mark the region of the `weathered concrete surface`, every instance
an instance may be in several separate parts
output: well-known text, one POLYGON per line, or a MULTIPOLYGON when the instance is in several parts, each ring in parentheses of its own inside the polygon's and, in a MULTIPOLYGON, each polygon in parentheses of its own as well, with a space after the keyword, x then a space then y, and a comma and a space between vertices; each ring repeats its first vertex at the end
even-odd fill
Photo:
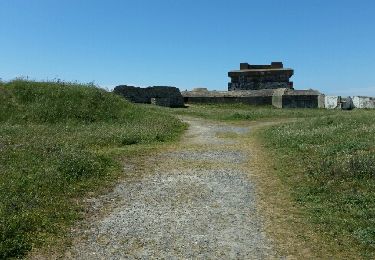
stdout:
POLYGON ((246 134, 251 128, 232 126, 207 122, 202 120, 185 118, 185 121, 189 123, 190 127, 183 140, 178 146, 156 158, 151 158, 152 167, 149 172, 140 177, 122 183, 111 193, 98 201, 116 199, 111 211, 103 217, 90 221, 82 231, 72 235, 77 238, 71 249, 64 256, 71 259, 268 259, 277 257, 273 248, 273 244, 264 231, 262 219, 258 212, 255 185, 251 180, 246 162, 252 158, 247 148, 240 148, 236 140, 218 138, 218 134, 246 134))
POLYGON ((285 88, 279 88, 281 89, 277 89, 273 92, 272 99, 272 105, 277 108, 283 108, 283 96, 286 90, 285 88))
POLYGON ((196 90, 190 91, 183 91, 182 94, 184 98, 184 102, 193 104, 196 103, 226 104, 233 104, 238 103, 254 105, 272 105, 272 99, 273 89, 254 90, 224 91, 209 91, 206 89, 201 88, 196 90))
POLYGON ((292 90, 284 88, 285 89, 275 89, 272 99, 272 105, 278 108, 324 108, 324 95, 319 92, 315 90, 292 90))
POLYGON ((293 89, 293 82, 288 81, 293 74, 294 70, 287 68, 283 68, 282 62, 272 62, 271 65, 251 65, 247 63, 240 63, 240 70, 235 70, 228 72, 228 77, 230 77, 231 81, 228 85, 228 91, 247 90, 269 89, 286 88, 293 89))
POLYGON ((160 105, 165 106, 168 102, 168 106, 173 107, 183 107, 184 103, 183 98, 178 88, 174 87, 161 86, 157 86, 144 88, 129 86, 125 85, 121 85, 114 88, 114 93, 122 96, 126 99, 132 102, 137 103, 146 103, 150 104, 152 98, 157 99, 153 101, 157 106, 160 102, 160 105))
POLYGON ((375 108, 375 98, 362 96, 343 97, 339 96, 325 96, 325 108, 328 109, 333 109, 337 108, 346 109, 351 109, 355 108, 364 109, 371 109, 375 108))
POLYGON ((324 96, 319 92, 315 90, 293 90, 286 88, 279 88, 277 89, 247 90, 225 91, 209 91, 205 89, 200 89, 197 91, 186 91, 182 92, 185 103, 241 103, 253 105, 272 105, 278 108, 319 108, 324 107, 324 96))
POLYGON ((371 109, 375 108, 375 99, 374 97, 358 96, 354 96, 352 97, 353 103, 355 108, 364 108, 368 109, 373 108, 371 109))
POLYGON ((355 108, 353 102, 352 98, 349 96, 345 98, 341 97, 340 100, 341 105, 341 109, 346 110, 351 110, 355 108))
POLYGON ((339 96, 327 96, 326 94, 325 99, 325 108, 329 109, 333 109, 338 108, 339 104, 339 96))

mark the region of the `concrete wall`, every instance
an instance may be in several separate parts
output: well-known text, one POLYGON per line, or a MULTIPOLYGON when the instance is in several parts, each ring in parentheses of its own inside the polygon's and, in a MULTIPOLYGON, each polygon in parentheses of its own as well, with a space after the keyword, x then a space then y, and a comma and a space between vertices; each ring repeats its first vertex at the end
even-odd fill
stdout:
POLYGON ((228 104, 241 103, 245 104, 256 105, 272 105, 278 108, 319 108, 319 95, 272 95, 274 96, 268 95, 270 96, 245 97, 211 97, 207 96, 191 97, 184 97, 184 103, 195 103, 228 104))
POLYGON ((325 108, 325 96, 326 95, 322 94, 318 96, 318 108, 325 108))
POLYGON ((291 82, 250 82, 238 83, 234 83, 230 82, 232 83, 228 83, 228 91, 245 90, 253 90, 268 89, 287 88, 293 88, 293 83, 291 82))
POLYGON ((283 95, 282 98, 282 108, 318 108, 319 106, 318 95, 283 95))
POLYGON ((184 102, 193 104, 196 103, 200 103, 221 104, 233 104, 238 103, 254 105, 272 105, 272 96, 266 96, 244 97, 232 97, 228 96, 224 97, 206 96, 189 97, 185 96, 184 98, 184 102))
POLYGON ((351 98, 353 99, 352 100, 355 108, 375 108, 375 98, 360 96, 355 96, 351 98))
POLYGON ((339 107, 340 97, 338 96, 325 96, 325 108, 328 109, 334 109, 339 107))
POLYGON ((274 95, 272 98, 272 105, 277 108, 283 108, 283 99, 282 95, 274 95))
MULTIPOLYGON (((157 86, 144 88, 137 87, 124 85, 119 86, 115 87, 114 92, 115 93, 122 96, 126 99, 132 102, 137 103, 146 103, 150 104, 152 98, 158 99, 169 99, 169 107, 183 107, 184 105, 183 98, 178 88, 174 87, 161 86, 157 86)), ((164 104, 161 100, 158 100, 154 103, 159 103, 160 102, 164 104)))
POLYGON ((199 91, 186 91, 181 93, 184 97, 184 102, 189 103, 228 103, 226 104, 235 103, 240 103, 254 105, 272 105, 278 108, 317 108, 323 106, 322 96, 318 91, 312 90, 291 90, 287 88, 281 88, 277 89, 250 90, 246 91, 230 91, 226 92, 220 91, 209 91, 205 90, 199 91))
POLYGON ((312 90, 292 90, 285 88, 281 89, 278 89, 274 91, 272 99, 272 103, 274 107, 281 108, 317 108, 324 107, 324 101, 322 96, 318 91, 312 90))
POLYGON ((333 96, 325 96, 325 108, 327 109, 331 109, 340 108, 345 109, 360 108, 358 109, 366 108, 370 109, 371 108, 375 108, 375 98, 370 97, 358 96, 349 97, 333 96))
POLYGON ((285 88, 279 88, 281 89, 276 89, 273 93, 272 100, 272 104, 273 106, 278 108, 282 108, 283 106, 282 100, 283 100, 282 96, 283 96, 286 90, 285 88))

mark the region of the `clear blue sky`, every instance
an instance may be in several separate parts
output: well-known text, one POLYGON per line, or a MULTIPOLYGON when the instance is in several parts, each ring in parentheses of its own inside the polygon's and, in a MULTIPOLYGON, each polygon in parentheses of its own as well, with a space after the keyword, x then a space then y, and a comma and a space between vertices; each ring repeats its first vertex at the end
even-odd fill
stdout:
POLYGON ((359 95, 375 95, 375 0, 272 0, 267 1, 238 0, 148 0, 0 0, 0 78, 7 80, 20 76, 27 76, 32 79, 41 80, 57 78, 69 81, 92 82, 110 88, 119 84, 132 84, 141 86, 156 85, 173 85, 185 90, 195 87, 206 87, 210 89, 225 90, 228 82, 227 71, 238 68, 241 61, 255 64, 267 64, 273 61, 283 61, 285 66, 295 69, 295 74, 292 78, 297 89, 314 88, 328 94, 359 95))

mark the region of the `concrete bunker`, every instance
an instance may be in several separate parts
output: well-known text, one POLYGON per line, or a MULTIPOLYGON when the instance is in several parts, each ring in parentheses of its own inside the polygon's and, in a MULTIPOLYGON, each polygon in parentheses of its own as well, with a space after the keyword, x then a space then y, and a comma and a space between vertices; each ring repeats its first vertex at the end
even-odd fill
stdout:
POLYGON ((228 91, 245 90, 274 89, 283 88, 293 89, 293 83, 288 80, 293 76, 294 72, 293 69, 288 68, 284 68, 283 63, 281 62, 272 62, 271 65, 251 65, 247 63, 240 63, 240 70, 233 70, 228 72, 228 77, 230 77, 231 81, 228 85, 228 91))
POLYGON ((131 102, 136 103, 154 104, 155 105, 171 107, 184 107, 184 100, 182 95, 178 88, 174 87, 166 86, 156 86, 144 88, 124 85, 119 85, 114 88, 114 93, 122 96, 131 102))
POLYGON ((269 65, 252 65, 245 63, 240 63, 240 70, 234 70, 227 72, 232 81, 228 83, 228 91, 209 91, 203 88, 194 89, 191 91, 186 91, 182 92, 185 103, 241 103, 253 105, 272 105, 278 108, 313 108, 324 107, 324 96, 319 91, 313 90, 294 90, 293 84, 290 80, 294 73, 293 69, 283 67, 283 62, 273 62, 269 65))

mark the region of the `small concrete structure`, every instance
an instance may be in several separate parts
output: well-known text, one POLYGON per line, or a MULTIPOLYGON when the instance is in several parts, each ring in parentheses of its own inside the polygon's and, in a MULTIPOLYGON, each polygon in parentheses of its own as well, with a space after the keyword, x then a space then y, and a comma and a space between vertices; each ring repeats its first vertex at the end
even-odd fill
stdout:
POLYGON ((115 87, 113 92, 124 97, 126 99, 132 102, 137 103, 141 103, 152 104, 171 107, 184 107, 184 101, 182 96, 178 88, 174 87, 164 86, 158 86, 143 88, 131 86, 124 85, 120 85, 115 87))
POLYGON ((325 96, 325 108, 328 109, 333 109, 340 108, 340 97, 338 96, 325 96))
POLYGON ((271 65, 251 65, 247 63, 240 63, 240 70, 233 70, 228 72, 228 77, 230 77, 231 81, 228 85, 228 91, 245 90, 272 89, 282 88, 293 89, 293 82, 288 81, 294 73, 293 69, 288 68, 284 68, 282 62, 272 62, 271 65))
POLYGON ((251 65, 247 63, 240 63, 240 70, 234 70, 227 72, 232 81, 228 85, 228 91, 209 91, 205 88, 200 87, 192 90, 180 92, 178 88, 173 87, 159 86, 144 88, 122 85, 115 87, 114 93, 121 95, 131 102, 152 104, 169 107, 184 107, 184 103, 240 103, 252 105, 271 105, 278 108, 322 108, 333 109, 337 108, 341 109, 366 108, 375 108, 375 98, 359 96, 352 97, 330 96, 326 96, 318 91, 310 89, 306 90, 294 90, 293 86, 293 82, 289 81, 295 70, 284 67, 282 62, 273 62, 269 65, 251 65))
POLYGON ((339 96, 326 96, 325 99, 325 108, 328 109, 344 109, 349 110, 354 108, 365 109, 374 109, 375 107, 375 98, 372 97, 360 96, 345 97, 339 96))
POLYGON ((353 96, 352 98, 353 104, 355 108, 359 108, 374 109, 375 107, 375 99, 374 97, 358 96, 353 96))
POLYGON ((340 98, 340 105, 341 109, 346 110, 351 110, 355 108, 353 102, 352 98, 349 96, 345 98, 341 97, 340 98))
POLYGON ((278 89, 274 91, 272 99, 272 105, 278 108, 324 108, 324 96, 319 91, 313 90, 300 90, 282 89, 278 89))

